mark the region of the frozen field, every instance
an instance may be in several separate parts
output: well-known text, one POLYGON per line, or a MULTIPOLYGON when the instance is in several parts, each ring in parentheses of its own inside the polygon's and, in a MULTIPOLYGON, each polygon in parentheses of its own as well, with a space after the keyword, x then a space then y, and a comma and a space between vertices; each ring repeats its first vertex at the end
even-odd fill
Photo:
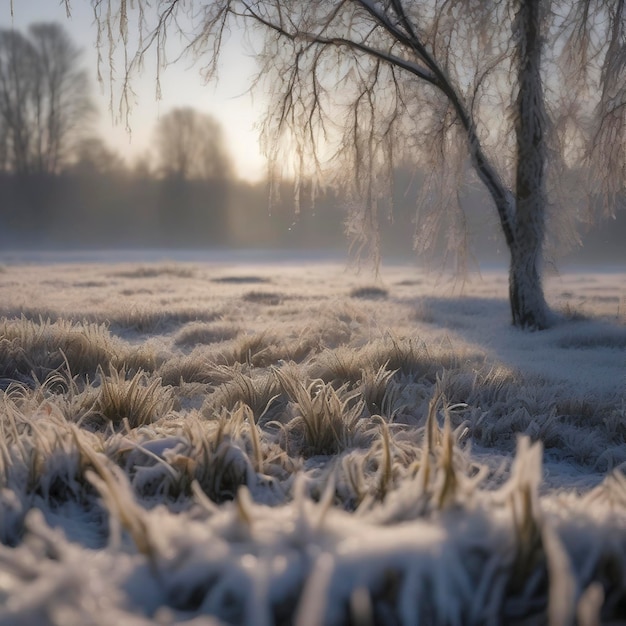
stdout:
POLYGON ((626 272, 568 273, 546 279, 548 300, 567 320, 550 330, 528 335, 510 327, 505 272, 485 272, 461 282, 400 265, 383 268, 379 279, 332 263, 155 262, 23 264, 18 257, 0 267, 0 625, 113 626, 247 624, 358 625, 622 624, 626 622, 626 272))

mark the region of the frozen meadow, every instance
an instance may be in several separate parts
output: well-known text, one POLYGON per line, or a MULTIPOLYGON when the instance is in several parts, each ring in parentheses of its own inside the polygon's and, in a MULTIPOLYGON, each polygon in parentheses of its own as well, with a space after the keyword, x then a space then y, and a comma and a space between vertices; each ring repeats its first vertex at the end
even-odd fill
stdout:
POLYGON ((626 623, 626 272, 577 272, 547 277, 548 301, 565 319, 551 330, 527 334, 511 327, 505 271, 487 271, 460 281, 405 265, 384 266, 378 279, 339 263, 305 262, 168 261, 29 263, 15 257, 0 267, 0 626, 114 626, 247 624, 251 626, 537 624, 589 626, 626 623))

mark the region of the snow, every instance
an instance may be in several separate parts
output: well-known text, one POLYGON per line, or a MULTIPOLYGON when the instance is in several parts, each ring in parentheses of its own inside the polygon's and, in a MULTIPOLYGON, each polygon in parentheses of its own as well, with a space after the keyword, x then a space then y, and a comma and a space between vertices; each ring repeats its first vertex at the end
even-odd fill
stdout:
POLYGON ((566 319, 549 330, 529 334, 510 327, 506 273, 494 268, 461 281, 404 264, 384 266, 378 280, 335 261, 189 253, 184 257, 97 254, 19 256, 0 258, 0 428, 0 625, 79 625, 344 624, 350 619, 383 624, 498 624, 526 618, 536 623, 567 623, 577 611, 581 625, 626 618, 626 271, 577 271, 546 278, 547 300, 566 319), (308 431, 319 417, 333 433, 336 454, 318 454, 308 431))

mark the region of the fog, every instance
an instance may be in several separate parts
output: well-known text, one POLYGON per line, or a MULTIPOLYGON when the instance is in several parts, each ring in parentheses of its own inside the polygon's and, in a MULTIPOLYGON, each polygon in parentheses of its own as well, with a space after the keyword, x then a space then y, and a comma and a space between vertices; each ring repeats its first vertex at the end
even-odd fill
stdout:
MULTIPOLYGON (((268 183, 251 184, 233 179, 185 180, 159 178, 151 174, 124 170, 111 172, 77 170, 59 175, 23 178, 0 174, 0 195, 3 199, 3 227, 0 233, 0 245, 5 259, 24 251, 65 253, 92 250, 126 250, 129 258, 150 258, 150 250, 169 251, 169 257, 184 260, 191 255, 232 252, 239 258, 262 257, 269 254, 311 256, 338 259, 347 257, 350 243, 345 233, 347 199, 331 192, 320 194, 311 202, 306 191, 302 192, 302 211, 296 215, 293 183, 284 181, 271 201, 268 183)), ((414 223, 419 183, 408 183, 408 174, 399 171, 395 185, 393 216, 379 215, 380 240, 383 262, 416 259, 413 249, 414 223)), ((495 212, 483 192, 475 190, 463 198, 469 237, 468 266, 507 264, 508 256, 496 219, 495 212)), ((613 265, 622 268, 626 262, 626 219, 622 211, 617 218, 580 233, 581 244, 563 255, 548 251, 549 262, 556 257, 560 265, 613 265)), ((437 267, 443 262, 444 244, 442 240, 436 255, 425 261, 437 267)))

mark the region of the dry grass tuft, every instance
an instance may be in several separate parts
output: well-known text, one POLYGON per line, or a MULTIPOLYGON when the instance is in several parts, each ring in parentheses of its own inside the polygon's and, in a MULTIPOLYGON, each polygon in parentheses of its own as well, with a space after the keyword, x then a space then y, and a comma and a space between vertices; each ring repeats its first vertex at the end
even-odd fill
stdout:
POLYGON ((312 353, 320 349, 319 338, 313 335, 290 337, 286 335, 282 337, 272 330, 256 333, 239 335, 230 344, 225 346, 215 353, 214 359, 217 364, 231 366, 237 364, 244 364, 257 369, 279 364, 283 361, 289 361, 302 362, 312 353))
POLYGON ((111 327, 125 331, 130 330, 144 334, 150 334, 170 330, 177 326, 194 322, 211 322, 217 318, 218 314, 213 311, 192 308, 168 310, 149 308, 134 307, 106 316, 111 327))
POLYGON ((142 266, 127 270, 123 270, 110 274, 115 277, 126 278, 146 279, 166 277, 181 278, 194 278, 196 273, 193 268, 175 265, 166 265, 162 266, 142 266))
POLYGON ((112 362, 119 362, 120 357, 125 360, 129 360, 130 352, 126 347, 112 338, 105 326, 86 323, 75 323, 62 320, 52 322, 45 320, 33 321, 23 318, 15 320, 0 320, 0 375, 6 379, 30 383, 37 381, 43 381, 51 374, 65 367, 69 368, 73 375, 89 376, 93 377, 99 367, 107 367, 112 362))
POLYGON ((111 369, 109 375, 105 375, 103 369, 99 368, 100 385, 97 389, 97 393, 93 405, 93 413, 88 422, 93 425, 99 424, 104 427, 111 425, 115 430, 126 424, 132 429, 152 423, 167 415, 173 409, 173 401, 171 389, 163 386, 161 378, 155 377, 151 378, 141 371, 128 379, 126 369, 117 370, 111 369))
POLYGON ((256 284, 269 283, 273 282, 269 279, 258 276, 248 275, 234 275, 230 276, 225 276, 212 279, 212 282, 224 284, 233 284, 237 285, 244 284, 256 284))
POLYGON ((230 380, 221 385, 207 400, 209 410, 216 411, 223 409, 232 410, 239 404, 246 405, 251 411, 255 422, 259 422, 263 417, 266 421, 272 417, 280 407, 285 405, 284 401, 280 399, 282 389, 275 375, 268 373, 253 377, 241 372, 234 372, 230 380))
POLYGON ((279 340, 277 336, 267 332, 258 332, 260 333, 247 334, 241 335, 234 340, 230 346, 223 348, 217 355, 216 360, 217 364, 231 366, 237 364, 246 364, 256 367, 264 367, 270 365, 274 362, 274 347, 279 340))
POLYGON ((182 433, 188 444, 186 449, 179 450, 169 457, 169 462, 178 474, 173 489, 178 492, 189 493, 194 482, 212 501, 219 502, 233 499, 241 486, 246 485, 252 487, 256 486, 258 480, 257 469, 260 473, 264 468, 264 456, 254 422, 247 408, 241 405, 232 411, 222 411, 210 420, 201 419, 197 416, 191 414, 182 425, 182 433))
POLYGON ((368 350, 369 354, 369 359, 373 366, 379 367, 385 364, 387 368, 415 378, 425 378, 434 383, 438 373, 445 369, 458 369, 461 362, 459 355, 451 346, 442 345, 438 346, 428 345, 423 341, 417 341, 412 338, 404 339, 388 336, 384 340, 371 344, 368 350))
POLYGON ((276 306, 280 304, 284 297, 280 293, 261 291, 250 291, 243 295, 242 298, 245 302, 271 306, 276 306))
POLYGON ((306 456, 339 454, 352 447, 366 444, 372 438, 367 433, 366 422, 363 418, 364 402, 358 398, 358 394, 349 392, 345 386, 337 390, 320 380, 313 380, 307 385, 299 380, 298 373, 292 370, 275 369, 274 372, 282 388, 293 405, 293 417, 287 424, 287 432, 296 438, 298 448, 302 454, 306 456))
POLYGON ((397 399, 399 388, 393 381, 396 371, 387 369, 387 363, 375 370, 372 366, 362 371, 362 377, 357 388, 363 399, 369 411, 372 415, 377 414, 391 416, 399 406, 397 399))
POLYGON ((331 383, 337 387, 347 383, 353 388, 362 378, 364 371, 370 371, 375 368, 366 353, 346 346, 342 346, 333 350, 324 350, 311 361, 308 372, 312 378, 318 378, 327 383, 331 383))
POLYGON ((350 293, 350 297, 360 299, 366 299, 373 300, 386 299, 388 296, 388 290, 377 286, 365 286, 361 287, 352 289, 350 293))
POLYGON ((215 374, 218 368, 211 359, 211 355, 202 350, 195 350, 188 355, 174 357, 162 364, 158 370, 158 373, 161 377, 164 385, 174 386, 178 386, 182 383, 216 384, 220 377, 215 374))

